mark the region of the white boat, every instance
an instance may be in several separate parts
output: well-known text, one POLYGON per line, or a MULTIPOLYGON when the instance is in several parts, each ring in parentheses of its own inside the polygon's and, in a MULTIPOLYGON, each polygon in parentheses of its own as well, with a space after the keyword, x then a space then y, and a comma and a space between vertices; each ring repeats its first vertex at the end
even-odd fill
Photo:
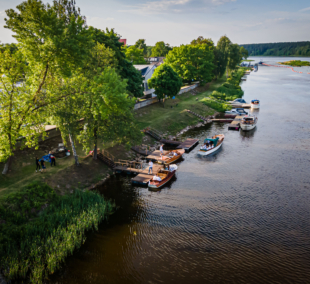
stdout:
POLYGON ((243 117, 240 123, 240 126, 242 130, 247 131, 254 129, 256 126, 258 119, 256 116, 252 115, 247 115, 243 117))
POLYGON ((211 154, 219 150, 223 143, 225 137, 224 134, 218 134, 220 135, 216 135, 211 138, 206 138, 204 141, 204 143, 207 143, 208 141, 213 143, 214 147, 215 148, 209 149, 211 150, 200 149, 198 153, 199 155, 206 156, 211 154))
POLYGON ((260 107, 260 101, 256 99, 257 100, 252 100, 251 103, 251 108, 254 109, 259 109, 260 107))

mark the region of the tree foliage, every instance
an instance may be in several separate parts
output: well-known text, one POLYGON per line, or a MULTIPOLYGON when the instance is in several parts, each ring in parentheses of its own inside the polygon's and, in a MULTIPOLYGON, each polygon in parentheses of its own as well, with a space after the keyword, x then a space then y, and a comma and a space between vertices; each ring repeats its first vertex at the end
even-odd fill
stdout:
POLYGON ((158 41, 152 49, 152 52, 151 57, 165 57, 168 53, 172 49, 169 44, 166 44, 162 41, 159 42, 158 41))
POLYGON ((231 42, 227 36, 222 36, 217 43, 217 45, 214 50, 214 55, 215 61, 214 59, 215 66, 214 71, 214 75, 217 79, 223 76, 226 70, 226 68, 228 64, 229 52, 229 48, 231 44, 231 42))
POLYGON ((246 61, 249 55, 248 50, 246 50, 242 45, 240 48, 240 53, 241 57, 245 59, 246 61))
POLYGON ((229 70, 235 70, 237 66, 241 61, 242 60, 242 56, 240 52, 240 48, 238 44, 231 44, 229 47, 228 64, 227 66, 229 70))
POLYGON ((191 44, 194 45, 206 44, 207 45, 213 48, 214 48, 214 44, 213 40, 209 38, 207 39, 202 36, 200 36, 196 39, 192 40, 191 44))
POLYGON ((249 56, 260 56, 258 55, 265 56, 310 56, 310 41, 303 41, 299 42, 290 42, 268 43, 252 44, 248 44, 240 45, 243 47, 249 52, 249 56))
POLYGON ((182 80, 179 76, 172 68, 172 67, 167 64, 163 64, 158 67, 155 70, 152 77, 148 81, 150 88, 154 88, 156 94, 159 99, 163 99, 164 102, 165 97, 172 98, 172 97, 177 95, 182 85, 182 80))
POLYGON ((143 51, 143 56, 145 56, 146 58, 147 54, 147 46, 145 42, 145 39, 139 39, 135 44, 134 46, 139 49, 143 51))
POLYGON ((214 56, 212 48, 206 44, 201 44, 197 45, 182 45, 178 47, 173 48, 173 50, 169 52, 165 60, 165 63, 169 64, 185 82, 200 81, 202 84, 211 81, 213 75, 212 73, 214 66, 213 64, 214 56))
POLYGON ((127 48, 126 49, 125 51, 126 59, 134 64, 146 64, 146 61, 144 59, 143 50, 138 48, 135 46, 131 46, 127 48))

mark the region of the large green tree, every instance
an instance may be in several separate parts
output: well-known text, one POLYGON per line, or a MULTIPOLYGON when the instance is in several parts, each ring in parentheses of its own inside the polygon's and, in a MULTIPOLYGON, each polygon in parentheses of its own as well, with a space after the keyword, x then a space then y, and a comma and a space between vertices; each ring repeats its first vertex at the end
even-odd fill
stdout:
MULTIPOLYGON (((6 173, 18 139, 25 136, 26 146, 36 146, 38 141, 38 134, 42 129, 45 122, 44 109, 65 99, 65 94, 49 92, 55 76, 66 78, 72 76, 72 71, 81 68, 89 55, 89 48, 92 44, 85 27, 85 22, 81 16, 65 13, 59 13, 59 5, 46 5, 37 0, 28 0, 17 6, 17 11, 12 9, 7 10, 6 27, 12 30, 17 41, 19 50, 12 55, 7 52, 3 53, 6 57, 0 60, 2 81, 0 89, 8 89, 1 94, 1 114, 7 112, 7 119, 2 119, 2 137, 8 138, 8 143, 4 143, 1 147, 0 159, 7 162, 3 173, 6 173), (14 114, 14 126, 11 118, 14 114), (11 75, 20 73, 19 77, 11 75), (17 84, 20 80, 23 84, 17 84), (7 88, 11 85, 11 90, 7 88)), ((68 8, 65 4, 64 11, 68 8)))
POLYGON ((249 55, 248 50, 247 50, 242 46, 241 45, 240 50, 241 57, 245 59, 246 61, 249 55))
POLYGON ((230 39, 226 36, 222 36, 217 43, 217 45, 214 50, 214 63, 215 67, 213 72, 215 78, 219 78, 223 76, 226 70, 228 63, 229 54, 230 50, 229 50, 231 43, 230 39))
POLYGON ((127 90, 131 97, 139 97, 143 96, 143 89, 142 84, 143 80, 140 72, 134 68, 132 63, 126 59, 125 52, 124 53, 123 43, 119 43, 120 36, 115 33, 113 29, 104 31, 93 27, 89 27, 89 31, 91 34, 94 41, 103 44, 114 52, 114 56, 117 61, 116 70, 120 74, 121 78, 127 80, 127 90))
POLYGON ((126 59, 134 64, 146 64, 146 61, 144 59, 143 50, 138 48, 135 46, 131 46, 125 49, 125 51, 126 59))
POLYGON ((182 45, 178 47, 173 48, 173 50, 169 52, 165 60, 165 63, 169 64, 178 74, 183 80, 185 82, 189 83, 193 81, 200 81, 201 84, 211 81, 213 75, 212 72, 214 67, 213 62, 214 58, 213 51, 212 47, 206 44, 200 44, 198 45, 182 45))
POLYGON ((227 66, 230 71, 234 70, 238 67, 236 66, 241 62, 242 58, 242 56, 240 52, 240 48, 238 44, 231 44, 229 47, 228 65, 227 66))
POLYGON ((191 41, 191 44, 194 45, 205 44, 213 48, 214 48, 214 44, 213 40, 209 38, 207 39, 201 36, 198 37, 198 38, 191 41))
POLYGON ((164 106, 164 101, 166 97, 171 98, 179 93, 180 89, 182 85, 182 80, 179 76, 172 68, 172 67, 167 64, 163 64, 158 67, 155 70, 152 76, 148 81, 148 84, 150 88, 154 88, 157 96, 159 100, 161 99, 163 100, 163 104, 164 106))
POLYGON ((135 44, 134 46, 143 51, 143 56, 145 56, 146 58, 147 54, 147 46, 145 42, 145 39, 139 39, 135 44))
POLYGON ((158 41, 152 49, 152 52, 151 57, 165 57, 168 53, 172 49, 169 44, 166 44, 162 41, 159 42, 158 41))

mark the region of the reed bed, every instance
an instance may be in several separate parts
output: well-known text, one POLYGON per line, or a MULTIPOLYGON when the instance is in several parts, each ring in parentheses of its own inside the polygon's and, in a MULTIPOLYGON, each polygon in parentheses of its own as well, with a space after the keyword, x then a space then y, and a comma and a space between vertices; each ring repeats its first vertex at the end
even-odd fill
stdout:
MULTIPOLYGON (((98 193, 94 192, 77 190, 71 195, 61 196, 54 195, 53 190, 44 184, 39 192, 50 192, 46 196, 50 202, 47 208, 38 212, 36 218, 28 219, 23 213, 21 218, 17 217, 20 212, 20 205, 14 204, 15 208, 14 212, 4 214, 3 209, 8 209, 12 205, 10 202, 12 196, 2 202, 2 208, 0 218, 6 217, 8 222, 0 225, 0 231, 3 236, 0 240, 1 268, 7 280, 26 279, 33 283, 41 283, 57 270, 68 255, 72 254, 75 249, 80 247, 85 241, 85 231, 92 229, 98 230, 98 224, 109 216, 113 211, 115 207, 111 202, 107 201, 98 193)), ((38 188, 37 183, 28 188, 38 188)))

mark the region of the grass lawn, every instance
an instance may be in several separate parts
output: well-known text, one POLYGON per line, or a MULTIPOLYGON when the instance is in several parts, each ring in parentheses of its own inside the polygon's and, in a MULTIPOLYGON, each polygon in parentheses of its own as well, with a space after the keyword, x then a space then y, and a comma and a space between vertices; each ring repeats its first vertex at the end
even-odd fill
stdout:
POLYGON ((194 95, 189 92, 177 96, 176 99, 167 99, 163 106, 162 102, 154 104, 136 111, 136 117, 141 130, 147 127, 151 127, 163 133, 167 133, 173 135, 190 125, 197 124, 201 120, 197 117, 185 111, 190 110, 203 116, 213 115, 216 112, 199 101, 203 98, 210 95, 213 91, 226 81, 226 76, 223 77, 215 82, 210 83, 203 87, 200 87, 194 90, 199 94, 194 95))

